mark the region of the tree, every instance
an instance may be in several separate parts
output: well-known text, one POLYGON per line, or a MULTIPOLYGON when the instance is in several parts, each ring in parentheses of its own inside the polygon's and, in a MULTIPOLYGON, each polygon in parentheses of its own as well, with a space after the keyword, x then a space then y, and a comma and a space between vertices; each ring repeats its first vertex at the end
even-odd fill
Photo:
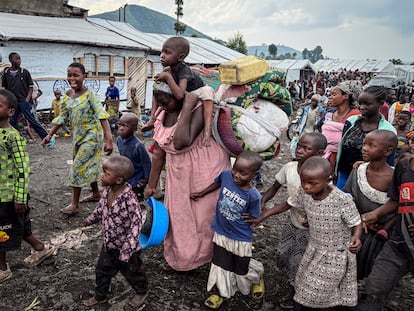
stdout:
POLYGON ((303 59, 308 59, 312 62, 314 63, 321 59, 324 59, 324 56, 322 55, 323 49, 318 44, 313 50, 309 50, 306 48, 304 49, 302 53, 303 59))
POLYGON ((395 58, 388 60, 393 63, 395 65, 402 65, 402 60, 398 58, 399 59, 393 59, 395 58))
POLYGON ((174 24, 174 28, 176 32, 176 35, 184 33, 186 29, 186 25, 185 24, 180 22, 180 18, 182 18, 183 14, 183 0, 175 0, 175 4, 177 5, 176 13, 175 11, 176 17, 176 21, 174 24))
POLYGON ((272 59, 276 59, 277 51, 277 46, 274 44, 270 44, 268 48, 269 53, 272 57, 272 59))
POLYGON ((306 48, 302 51, 302 55, 303 59, 309 59, 310 57, 310 51, 306 48))
POLYGON ((243 54, 246 54, 247 56, 247 47, 242 34, 238 32, 233 36, 233 37, 229 39, 226 46, 231 49, 235 50, 243 54))

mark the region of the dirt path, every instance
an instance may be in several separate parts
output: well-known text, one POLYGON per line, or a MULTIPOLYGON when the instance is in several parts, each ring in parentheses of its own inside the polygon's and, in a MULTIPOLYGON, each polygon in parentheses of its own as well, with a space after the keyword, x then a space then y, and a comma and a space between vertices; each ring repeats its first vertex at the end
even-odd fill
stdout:
MULTIPOLYGON (((64 217, 59 210, 70 202, 71 195, 70 188, 65 186, 67 178, 71 156, 70 138, 59 138, 55 149, 48 151, 43 150, 40 145, 28 144, 31 163, 31 181, 30 188, 33 225, 34 233, 44 240, 51 240, 62 245, 56 255, 32 270, 22 266, 22 260, 31 252, 25 244, 20 251, 9 253, 8 260, 14 274, 12 279, 0 284, 0 311, 23 311, 34 301, 35 306, 29 310, 89 310, 81 305, 81 301, 92 296, 94 292, 94 265, 97 259, 101 244, 100 225, 95 225, 82 231, 78 229, 82 221, 94 208, 94 203, 82 204, 80 212, 77 216, 70 218, 64 217)), ((162 246, 146 250, 143 254, 143 260, 146 265, 150 288, 145 310, 153 311, 170 310, 176 311, 187 310, 207 310, 202 306, 206 294, 205 290, 209 267, 205 266, 190 273, 169 273, 161 272, 159 266, 163 263, 162 246)), ((286 220, 287 214, 268 220, 264 225, 264 229, 255 230, 254 257, 262 261, 265 267, 266 296, 263 302, 257 302, 248 297, 240 295, 226 302, 221 310, 281 310, 278 304, 278 297, 285 294, 286 275, 275 267, 275 251, 281 224, 286 220)), ((408 276, 395 291, 388 305, 393 311, 411 311, 414 301, 414 279, 408 276)), ((94 310, 122 310, 134 294, 122 276, 118 275, 113 281, 110 295, 112 303, 99 307, 94 310)), ((290 160, 285 141, 282 154, 274 160, 266 162, 263 169, 266 188, 270 185, 274 175, 283 164, 290 160)), ((275 200, 280 201, 286 198, 286 193, 283 189, 275 200)), ((150 145, 151 140, 147 138, 145 144, 150 145)), ((83 195, 88 194, 88 190, 84 189, 83 195)))

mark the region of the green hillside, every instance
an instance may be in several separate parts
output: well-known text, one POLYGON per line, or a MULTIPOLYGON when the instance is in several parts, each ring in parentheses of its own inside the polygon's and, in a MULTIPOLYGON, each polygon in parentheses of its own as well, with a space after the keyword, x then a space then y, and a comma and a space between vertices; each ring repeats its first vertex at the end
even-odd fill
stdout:
MULTIPOLYGON (((125 10, 126 12, 126 21, 140 31, 149 33, 153 33, 175 35, 174 24, 176 20, 172 17, 139 5, 128 5, 125 10)), ((100 18, 108 20, 117 21, 119 20, 119 13, 117 9, 116 11, 107 12, 91 16, 92 17, 100 18)), ((186 36, 194 36, 206 38, 211 38, 206 35, 194 29, 187 25, 186 30, 183 35, 186 36)), ((123 20, 123 11, 121 8, 121 20, 123 20)))

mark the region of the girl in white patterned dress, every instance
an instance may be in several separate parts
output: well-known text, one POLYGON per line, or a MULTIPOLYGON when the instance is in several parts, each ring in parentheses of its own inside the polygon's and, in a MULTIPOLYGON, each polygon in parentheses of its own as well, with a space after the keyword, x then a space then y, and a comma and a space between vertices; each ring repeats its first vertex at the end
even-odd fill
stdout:
POLYGON ((296 275, 295 286, 295 305, 294 310, 307 310, 322 309, 337 306, 355 306, 357 302, 357 283, 356 254, 361 246, 360 236, 362 232, 362 228, 360 216, 351 196, 344 193, 330 183, 331 179, 331 173, 329 161, 320 157, 312 157, 305 161, 300 171, 301 183, 302 187, 295 196, 289 197, 288 204, 298 208, 303 208, 307 216, 307 221, 309 228, 309 242, 296 275))

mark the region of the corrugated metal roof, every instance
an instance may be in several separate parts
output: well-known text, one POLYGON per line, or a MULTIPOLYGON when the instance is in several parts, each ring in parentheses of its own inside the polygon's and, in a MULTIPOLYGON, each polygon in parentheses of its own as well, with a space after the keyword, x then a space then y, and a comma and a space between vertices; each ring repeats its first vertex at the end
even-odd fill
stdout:
MULTIPOLYGON (((139 31, 129 24, 124 22, 109 21, 97 18, 88 18, 87 20, 78 18, 67 18, 35 16, 5 13, 0 13, 0 41, 18 40, 58 42, 85 44, 95 46, 117 47, 121 48, 152 51, 156 54, 160 54, 163 42, 171 36, 160 34, 144 33, 139 31)), ((190 52, 185 61, 190 64, 219 64, 242 56, 244 55, 206 38, 199 38, 187 37, 191 44, 190 52)))
MULTIPOLYGON (((191 64, 218 64, 244 56, 244 55, 206 38, 186 37, 190 43, 190 52, 185 61, 191 64)), ((171 35, 148 33, 143 33, 136 29, 128 23, 104 20, 97 18, 88 18, 90 22, 112 30, 146 46, 150 47, 153 52, 160 53, 161 51, 162 45, 168 38, 172 37, 171 35)))
POLYGON ((122 48, 140 50, 147 50, 148 47, 102 27, 98 27, 84 19, 78 18, 64 18, 54 17, 34 16, 17 14, 3 13, 0 12, 0 41, 19 40, 60 42, 85 44, 93 46, 118 47, 122 48))

